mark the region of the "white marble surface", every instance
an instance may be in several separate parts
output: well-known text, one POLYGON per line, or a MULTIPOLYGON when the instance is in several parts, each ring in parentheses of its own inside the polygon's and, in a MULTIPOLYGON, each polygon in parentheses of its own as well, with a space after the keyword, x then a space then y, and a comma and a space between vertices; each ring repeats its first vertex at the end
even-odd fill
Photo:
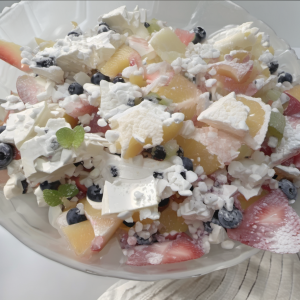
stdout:
MULTIPOLYGON (((3 300, 69 300, 96 300, 104 291, 119 279, 99 277, 83 273, 61 265, 41 256, 28 248, 21 243, 2 227, 0 225, 0 239, 1 243, 0 252, 0 299, 3 300)), ((293 47, 300 47, 300 42, 299 40, 290 29, 298 22, 299 26, 298 14, 300 7, 300 2, 294 1, 256 1, 234 1, 239 5, 247 9, 250 13, 263 20, 275 30, 279 36, 284 37, 293 47)), ((5 6, 9 6, 18 1, 0 1, 0 12, 5 6)), ((300 48, 297 49, 297 52, 300 58, 300 48)))

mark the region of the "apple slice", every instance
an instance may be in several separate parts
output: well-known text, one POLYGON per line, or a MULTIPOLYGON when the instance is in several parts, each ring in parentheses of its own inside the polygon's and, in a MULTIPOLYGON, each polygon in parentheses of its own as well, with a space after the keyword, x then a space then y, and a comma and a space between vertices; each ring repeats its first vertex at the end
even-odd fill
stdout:
POLYGON ((30 72, 29 66, 21 63, 22 58, 21 55, 21 49, 20 51, 21 46, 16 44, 12 42, 8 42, 3 40, 0 40, 0 59, 1 59, 24 72, 30 72))

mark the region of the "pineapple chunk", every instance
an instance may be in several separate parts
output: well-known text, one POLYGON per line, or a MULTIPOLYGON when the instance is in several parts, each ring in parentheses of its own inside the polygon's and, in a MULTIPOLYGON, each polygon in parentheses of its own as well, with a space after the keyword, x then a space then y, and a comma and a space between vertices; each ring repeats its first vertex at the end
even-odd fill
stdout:
POLYGON ((237 158, 235 158, 235 160, 239 160, 243 159, 247 157, 251 157, 251 156, 254 151, 250 147, 246 145, 242 145, 240 149, 238 151, 240 152, 237 158))
POLYGON ((93 228, 89 220, 75 224, 71 225, 61 228, 63 232, 67 238, 69 243, 73 249, 77 256, 78 255, 83 255, 90 247, 95 236, 93 228))
POLYGON ((184 218, 180 217, 177 216, 177 212, 173 210, 170 203, 168 207, 164 210, 161 213, 160 219, 159 220, 162 225, 163 225, 162 229, 160 229, 160 233, 162 233, 162 234, 166 232, 168 233, 174 230, 178 232, 183 232, 187 231, 188 227, 184 220, 184 218))
POLYGON ((130 47, 126 45, 124 45, 117 49, 116 51, 100 70, 104 75, 111 77, 115 77, 120 73, 127 67, 134 64, 139 64, 141 60, 139 53, 130 47))
POLYGON ((179 123, 174 123, 174 122, 169 126, 163 126, 163 140, 162 144, 164 144, 176 137, 181 129, 183 125, 183 122, 179 123))
POLYGON ((140 87, 144 87, 148 84, 147 83, 143 77, 142 75, 132 75, 134 74, 130 75, 129 81, 133 84, 134 84, 140 87))
POLYGON ((159 56, 165 61, 169 63, 170 63, 174 60, 179 57, 184 57, 186 49, 186 46, 181 42, 179 38, 170 28, 166 27, 157 32, 151 39, 150 42, 151 45, 159 56))
POLYGON ((180 147, 183 149, 185 156, 193 160, 194 167, 198 166, 200 163, 203 168, 206 175, 212 174, 214 172, 220 167, 220 163, 218 160, 217 156, 215 155, 210 154, 204 145, 200 143, 193 139, 186 139, 179 135, 175 138, 180 147), (200 157, 201 161, 201 163, 198 162, 198 157, 200 157))
POLYGON ((163 96, 169 99, 173 100, 174 103, 178 103, 191 99, 195 99, 198 95, 200 91, 197 89, 196 85, 183 76, 179 74, 175 74, 170 83, 166 86, 160 87, 157 92, 158 95, 163 96))
POLYGON ((79 201, 84 204, 85 213, 93 228, 96 238, 95 240, 96 242, 92 249, 98 251, 102 250, 107 243, 111 238, 122 222, 123 221, 114 214, 102 216, 102 210, 98 210, 93 208, 85 198, 84 200, 79 201), (96 237, 102 237, 99 239, 96 237), (96 245, 96 250, 95 248, 96 245))

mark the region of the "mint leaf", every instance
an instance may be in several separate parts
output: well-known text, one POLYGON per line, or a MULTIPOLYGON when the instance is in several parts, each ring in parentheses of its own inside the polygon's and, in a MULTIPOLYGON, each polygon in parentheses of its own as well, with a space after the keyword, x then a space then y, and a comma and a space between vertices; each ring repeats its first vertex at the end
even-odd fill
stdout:
POLYGON ((62 204, 62 202, 59 195, 58 191, 55 190, 45 189, 43 192, 44 199, 45 201, 48 205, 53 207, 58 205, 61 204, 62 204))
POLYGON ((79 192, 78 187, 77 189, 76 185, 70 184, 62 184, 64 185, 60 185, 58 189, 58 193, 59 197, 63 197, 70 198, 76 196, 79 192))
POLYGON ((76 126, 73 130, 74 137, 73 144, 72 144, 74 148, 78 148, 82 143, 84 140, 84 136, 85 132, 82 126, 76 126))
POLYGON ((74 138, 74 134, 73 130, 66 127, 62 127, 64 128, 59 129, 56 133, 57 140, 60 145, 64 148, 70 148, 72 145, 74 138))

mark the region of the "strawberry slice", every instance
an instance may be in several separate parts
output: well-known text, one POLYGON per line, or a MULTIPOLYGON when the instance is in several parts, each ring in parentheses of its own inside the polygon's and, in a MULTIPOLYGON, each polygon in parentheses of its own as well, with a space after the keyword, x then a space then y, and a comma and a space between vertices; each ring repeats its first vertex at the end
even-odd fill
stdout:
POLYGON ((179 233, 175 240, 167 241, 146 246, 142 245, 132 247, 128 252, 128 259, 126 264, 131 265, 139 266, 150 265, 156 265, 172 263, 180 262, 199 258, 205 254, 201 246, 201 242, 195 241, 188 236, 184 233, 179 233))
POLYGON ((300 111, 300 104, 299 100, 298 100, 286 92, 290 99, 287 107, 284 112, 284 115, 289 116, 291 116, 299 113, 300 111))
POLYGON ((104 127, 100 127, 97 123, 97 122, 100 118, 100 116, 96 114, 94 114, 94 116, 92 120, 90 121, 89 125, 88 125, 91 129, 89 133, 97 133, 101 132, 105 134, 106 131, 111 129, 109 125, 108 125, 104 127))
POLYGON ((195 32, 191 33, 188 31, 181 29, 178 28, 174 31, 175 33, 181 41, 183 43, 184 43, 187 47, 189 43, 193 41, 195 37, 195 32))
POLYGON ((24 103, 28 103, 33 104, 38 103, 37 95, 43 92, 45 92, 45 86, 39 83, 37 79, 31 76, 27 75, 22 75, 24 76, 19 76, 16 82, 16 86, 18 94, 21 99, 24 103))
POLYGON ((86 186, 80 183, 81 178, 79 177, 73 177, 75 176, 71 177, 71 180, 75 181, 76 185, 79 190, 80 191, 84 193, 88 192, 87 191, 87 190, 86 186))
POLYGON ((230 238, 241 242, 252 247, 283 254, 286 253, 296 253, 300 251, 300 219, 296 212, 289 205, 286 197, 281 190, 277 189, 262 198, 247 208, 244 213, 242 222, 238 228, 234 229, 228 229, 227 233, 230 238))
POLYGON ((82 101, 75 102, 71 102, 67 104, 64 108, 65 109, 67 114, 74 118, 77 118, 86 114, 92 115, 94 113, 96 114, 98 110, 98 107, 97 107, 90 105, 88 101, 80 100, 82 101))

